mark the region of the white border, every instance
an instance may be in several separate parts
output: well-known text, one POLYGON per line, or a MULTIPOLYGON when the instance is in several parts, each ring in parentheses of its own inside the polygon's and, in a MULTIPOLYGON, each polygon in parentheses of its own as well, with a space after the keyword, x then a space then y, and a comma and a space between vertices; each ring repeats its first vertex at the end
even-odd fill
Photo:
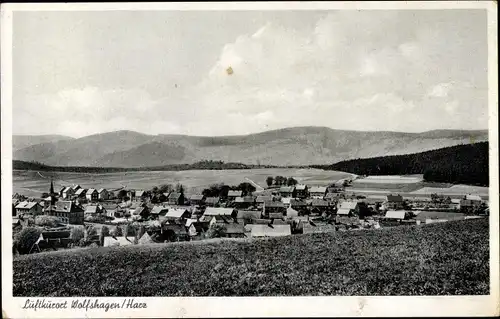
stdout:
MULTIPOLYGON (((57 317, 61 318, 84 317, 217 317, 260 316, 264 317, 291 316, 308 316, 312 317, 325 316, 453 316, 500 315, 499 296, 499 226, 498 151, 498 93, 497 18, 496 1, 453 1, 375 2, 284 2, 180 3, 107 3, 51 4, 2 4, 1 9, 1 118, 2 172, 1 176, 2 190, 2 243, 2 312, 5 317, 13 318, 23 317, 38 318, 57 317), (490 296, 414 297, 275 297, 229 298, 225 297, 195 298, 134 298, 135 302, 147 301, 149 309, 113 311, 93 310, 86 313, 69 309, 55 312, 48 310, 27 311, 20 309, 27 298, 12 298, 12 267, 10 213, 12 186, 12 11, 70 11, 81 10, 94 11, 117 10, 254 10, 355 10, 426 9, 488 9, 488 22, 489 58, 488 62, 489 100, 490 190, 490 268, 491 292, 490 296)), ((102 301, 124 300, 122 298, 98 298, 102 301)), ((56 298, 62 300, 76 300, 72 298, 56 298)))

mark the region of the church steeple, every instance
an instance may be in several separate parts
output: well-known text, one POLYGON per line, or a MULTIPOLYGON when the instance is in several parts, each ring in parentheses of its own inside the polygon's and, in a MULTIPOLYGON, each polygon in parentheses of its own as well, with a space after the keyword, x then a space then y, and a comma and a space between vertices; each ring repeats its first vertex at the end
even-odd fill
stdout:
POLYGON ((53 181, 51 177, 50 192, 49 194, 50 198, 50 210, 52 210, 52 206, 55 205, 55 195, 53 181))
POLYGON ((50 194, 49 192, 50 196, 52 196, 54 195, 54 190, 53 181, 51 178, 50 190, 50 194))

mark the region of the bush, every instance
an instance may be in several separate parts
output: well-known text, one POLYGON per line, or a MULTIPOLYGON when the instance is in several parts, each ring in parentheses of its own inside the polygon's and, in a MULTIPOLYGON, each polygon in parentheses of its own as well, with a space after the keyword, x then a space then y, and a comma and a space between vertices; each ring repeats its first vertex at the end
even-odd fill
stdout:
POLYGON ((214 225, 211 225, 206 235, 209 238, 218 238, 225 237, 226 233, 226 227, 222 226, 224 225, 216 224, 212 224, 214 225))
POLYGON ((39 228, 31 227, 27 227, 23 229, 16 235, 15 241, 17 242, 17 249, 20 254, 28 254, 33 246, 39 238, 42 232, 39 228))
POLYGON ((122 228, 120 226, 116 226, 110 233, 110 235, 114 236, 115 237, 119 237, 123 236, 122 228))
POLYGON ((85 238, 85 230, 83 226, 76 226, 71 228, 70 236, 70 240, 75 244, 79 244, 81 240, 85 238))
POLYGON ((35 225, 40 226, 57 227, 59 224, 59 219, 57 218, 58 217, 45 215, 35 216, 35 225))

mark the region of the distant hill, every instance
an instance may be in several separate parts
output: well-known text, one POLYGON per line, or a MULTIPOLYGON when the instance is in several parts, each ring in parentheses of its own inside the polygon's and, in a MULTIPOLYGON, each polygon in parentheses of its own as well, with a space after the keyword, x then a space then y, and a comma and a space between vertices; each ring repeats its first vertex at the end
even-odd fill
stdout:
POLYGON ((180 135, 148 135, 130 131, 119 131, 93 135, 76 139, 42 143, 15 150, 12 158, 17 160, 41 162, 48 165, 63 166, 137 167, 146 167, 177 164, 189 164, 205 160, 217 160, 240 163, 285 166, 322 164, 357 158, 413 153, 448 146, 484 141, 488 140, 488 131, 471 131, 443 130, 418 133, 384 132, 369 132, 336 130, 324 127, 293 127, 254 134, 237 136, 207 137, 180 135))
POLYGON ((14 151, 25 148, 30 146, 39 144, 44 143, 50 143, 67 140, 71 140, 74 138, 70 137, 61 135, 13 135, 12 140, 12 146, 14 151))
POLYGON ((489 185, 489 163, 488 142, 481 142, 473 144, 453 146, 430 151, 413 154, 393 156, 389 156, 342 161, 328 166, 314 166, 317 168, 332 170, 349 172, 359 175, 390 175, 423 174, 426 181, 469 184, 485 186, 489 185))

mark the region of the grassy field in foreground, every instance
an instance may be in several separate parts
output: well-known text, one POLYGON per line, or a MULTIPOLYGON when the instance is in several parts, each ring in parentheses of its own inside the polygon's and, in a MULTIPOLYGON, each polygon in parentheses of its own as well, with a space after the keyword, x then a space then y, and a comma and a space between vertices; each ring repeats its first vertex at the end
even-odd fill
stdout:
POLYGON ((489 252, 488 219, 481 219, 420 226, 414 226, 358 232, 300 235, 270 239, 199 244, 156 244, 145 246, 114 247, 36 254, 17 257, 14 261, 13 296, 259 296, 300 295, 476 295, 489 293, 489 252))

